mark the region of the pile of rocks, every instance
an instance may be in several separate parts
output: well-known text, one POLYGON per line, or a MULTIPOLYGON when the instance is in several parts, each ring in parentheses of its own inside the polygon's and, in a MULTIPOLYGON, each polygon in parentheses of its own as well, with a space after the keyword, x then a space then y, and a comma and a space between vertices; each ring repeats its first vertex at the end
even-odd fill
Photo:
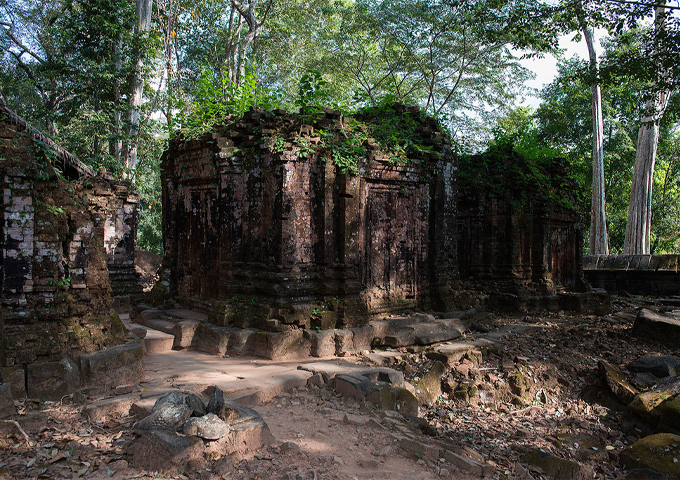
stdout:
POLYGON ((256 411, 237 404, 224 398, 223 392, 218 387, 211 387, 212 393, 207 406, 198 394, 171 391, 158 398, 153 407, 150 414, 136 423, 133 428, 140 436, 131 445, 129 450, 136 466, 147 470, 165 473, 180 471, 188 464, 205 461, 206 456, 222 456, 256 450, 272 443, 274 439, 267 425, 256 411))
POLYGON ((614 395, 632 411, 645 421, 651 428, 657 431, 674 433, 659 433, 644 437, 621 452, 621 461, 627 468, 646 469, 676 477, 680 472, 678 465, 680 458, 680 417, 680 358, 672 355, 648 355, 640 358, 626 366, 626 370, 602 360, 598 364, 602 376, 614 395))

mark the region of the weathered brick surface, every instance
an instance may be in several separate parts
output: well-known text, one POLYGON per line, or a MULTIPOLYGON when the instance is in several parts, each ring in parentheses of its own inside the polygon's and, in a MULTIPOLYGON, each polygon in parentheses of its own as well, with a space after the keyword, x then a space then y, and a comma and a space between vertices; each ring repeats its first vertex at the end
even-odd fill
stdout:
MULTIPOLYGON (((44 395, 49 388, 49 375, 42 375, 64 358, 77 364, 80 356, 123 341, 124 329, 118 318, 111 313, 112 289, 118 283, 109 276, 111 269, 134 271, 133 263, 137 197, 131 194, 127 183, 114 181, 106 175, 97 175, 89 168, 0 105, 0 184, 2 188, 0 277, 2 308, 0 316, 0 367, 26 367, 29 392, 44 395)), ((75 388, 79 383, 76 372, 67 379, 61 379, 67 388, 75 388)))
MULTIPOLYGON (((560 308, 562 302, 556 293, 564 288, 583 292, 586 288, 581 269, 581 224, 577 209, 560 207, 569 203, 572 192, 562 187, 565 180, 564 164, 556 159, 540 174, 555 179, 548 192, 519 192, 527 200, 517 208, 518 186, 510 185, 501 196, 492 196, 489 191, 472 184, 460 191, 456 160, 444 135, 433 120, 421 116, 416 108, 395 106, 395 114, 418 126, 412 141, 427 148, 405 149, 407 161, 392 161, 396 152, 368 137, 361 145, 362 155, 354 171, 345 171, 334 162, 334 151, 348 132, 339 113, 328 110, 314 116, 252 110, 240 118, 232 118, 198 139, 174 139, 162 159, 165 261, 157 293, 184 304, 210 311, 216 324, 283 332, 293 328, 330 330, 366 326, 371 315, 422 308, 443 312, 482 304, 519 309, 536 308, 560 308)), ((375 114, 355 119, 352 129, 365 131, 388 120, 375 114)), ((523 162, 520 155, 508 154, 507 162, 523 162)), ((507 186, 509 180, 498 175, 490 180, 507 186)))
MULTIPOLYGON (((406 163, 392 162, 371 138, 364 142, 366 157, 360 159, 358 175, 344 173, 331 159, 331 149, 305 149, 303 145, 319 145, 321 135, 331 133, 340 139, 340 114, 329 110, 311 118, 277 112, 250 111, 245 116, 198 139, 172 142, 163 159, 165 284, 169 294, 184 303, 212 310, 220 324, 284 331, 287 326, 328 329, 366 325, 370 314, 427 306, 441 309, 444 287, 456 272, 455 260, 453 162, 451 150, 434 123, 420 117, 416 110, 401 107, 400 114, 419 122, 420 141, 433 148, 406 163)), ((362 122, 379 122, 378 118, 364 118, 362 122)))

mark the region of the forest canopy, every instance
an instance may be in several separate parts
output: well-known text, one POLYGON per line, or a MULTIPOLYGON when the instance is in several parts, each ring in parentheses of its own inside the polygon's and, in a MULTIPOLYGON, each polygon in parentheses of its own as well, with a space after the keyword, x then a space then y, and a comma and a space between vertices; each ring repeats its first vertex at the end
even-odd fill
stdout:
MULTIPOLYGON (((576 0, 541 2, 526 0, 156 0, 0 0, 0 89, 7 105, 90 165, 132 180, 141 195, 138 246, 161 253, 159 158, 171 135, 200 133, 228 114, 241 114, 253 106, 293 110, 332 107, 347 114, 396 101, 417 105, 447 128, 459 155, 480 152, 500 142, 512 142, 528 150, 546 149, 570 160, 582 190, 584 225, 601 210, 607 252, 680 253, 680 141, 678 84, 680 77, 680 9, 677 4, 647 0, 637 2, 576 0), (558 55, 558 75, 538 93, 541 102, 537 109, 521 106, 524 98, 533 93, 525 84, 534 75, 522 64, 523 57, 558 55), (561 35, 589 43, 590 59, 566 58, 557 47, 561 35), (635 179, 647 179, 648 191, 638 192, 635 179), (604 34, 601 42, 592 43, 594 29, 604 34), (642 220, 641 227, 632 227, 635 214, 642 220), (648 213, 632 208, 649 203, 648 213), (601 180, 596 174, 599 157, 602 168, 601 180), (635 236, 643 237, 638 246, 630 239, 635 236)), ((592 242, 584 249, 597 253, 592 242)))

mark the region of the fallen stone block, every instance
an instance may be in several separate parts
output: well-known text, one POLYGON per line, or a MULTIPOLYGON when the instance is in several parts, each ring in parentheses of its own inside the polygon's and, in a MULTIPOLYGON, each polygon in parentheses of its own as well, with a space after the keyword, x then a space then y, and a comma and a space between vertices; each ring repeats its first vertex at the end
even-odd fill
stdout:
POLYGON ((446 365, 451 366, 458 364, 467 353, 475 349, 474 344, 467 342, 451 342, 436 346, 432 351, 426 353, 426 356, 432 360, 439 361, 446 365))
POLYGON ((617 367, 601 359, 598 363, 601 374, 614 395, 624 404, 629 404, 638 393, 638 390, 627 381, 623 372, 617 367))
POLYGON ((661 378, 672 376, 677 376, 680 371, 680 358, 672 355, 651 355, 640 358, 628 365, 628 370, 632 372, 646 373, 650 373, 656 377, 661 378))
POLYGON ((435 343, 452 340, 460 337, 466 330, 465 325, 458 319, 445 319, 416 325, 414 328, 415 333, 414 342, 417 345, 429 345, 435 343))
POLYGON ((0 418, 6 418, 10 417, 16 413, 14 402, 12 395, 12 391, 10 383, 2 383, 0 386, 0 418))
POLYGON ((81 357, 80 362, 84 383, 94 387, 98 391, 107 391, 119 385, 130 384, 135 384, 142 380, 143 376, 142 360, 143 356, 142 346, 138 343, 129 343, 124 345, 113 347, 81 357))
POLYGON ((672 478, 680 478, 680 440, 680 436, 666 433, 660 433, 643 438, 621 451, 620 456, 620 463, 626 470, 635 469, 647 469, 664 474, 672 478))
POLYGON ((408 328, 404 328, 392 334, 386 335, 381 341, 381 345, 393 348, 412 345, 415 343, 415 330, 412 326, 408 328))
MULTIPOLYGON (((83 415, 88 417, 92 421, 103 421, 108 417, 126 415, 131 412, 133 406, 140 398, 140 393, 133 394, 120 395, 90 403, 85 406, 82 411, 83 415)), ((146 416, 151 412, 149 411, 140 416, 146 416)))
POLYGON ((633 335, 657 341, 675 347, 680 347, 680 320, 675 316, 657 313, 644 308, 639 311, 633 326, 633 335))
POLYGON ((448 462, 460 469, 480 477, 488 477, 492 476, 495 470, 493 466, 491 465, 458 453, 447 450, 443 450, 441 453, 443 458, 448 462))
POLYGON ((188 462, 202 458, 204 451, 204 444, 202 440, 196 437, 188 437, 179 435, 174 432, 169 432, 162 430, 146 432, 133 442, 128 449, 135 467, 164 474, 173 474, 182 473, 180 467, 184 467, 188 462))
POLYGON ((680 377, 668 377, 660 382, 657 386, 650 390, 637 394, 628 406, 635 412, 642 415, 648 414, 663 402, 680 394, 680 377))
POLYGON ((414 394, 405 388, 399 387, 391 387, 387 386, 378 391, 373 392, 367 396, 366 400, 384 410, 392 410, 400 413, 404 415, 418 416, 419 412, 419 403, 414 394))
POLYGON ((334 377, 333 386, 334 390, 344 396, 353 398, 359 401, 363 401, 372 393, 380 390, 380 387, 366 377, 359 375, 339 374, 334 377))
POLYGON ((440 457, 440 449, 408 438, 400 438, 398 442, 399 446, 403 449, 416 455, 420 458, 427 458, 433 461, 438 461, 440 457))
POLYGON ((680 397, 675 397, 663 402, 653 410, 651 416, 660 420, 657 428, 658 431, 671 432, 680 432, 680 397))
POLYGON ((541 468, 549 478, 559 479, 582 480, 591 480, 595 477, 592 467, 586 466, 576 461, 564 459, 548 453, 542 450, 533 449, 525 454, 524 461, 530 465, 541 468))
POLYGON ((353 414, 345 413, 343 420, 344 424, 359 426, 364 426, 368 424, 369 418, 365 416, 353 414))
POLYGON ((481 351, 485 355, 489 352, 493 353, 500 356, 503 352, 503 337, 497 334, 497 332, 490 332, 481 336, 478 336, 473 342, 477 350, 481 351))
POLYGON ((434 402, 442 395, 441 384, 441 378, 447 371, 446 367, 442 362, 436 361, 431 368, 415 385, 415 394, 421 404, 429 404, 434 402))
POLYGON ((34 398, 57 400, 61 399, 65 395, 71 394, 79 389, 81 385, 81 372, 77 365, 70 358, 66 357, 58 362, 49 362, 38 364, 29 364, 27 372, 28 396, 34 398))
POLYGON ((373 382, 384 383, 388 383, 395 387, 402 387, 405 382, 403 372, 391 368, 383 367, 365 367, 357 373, 373 382))

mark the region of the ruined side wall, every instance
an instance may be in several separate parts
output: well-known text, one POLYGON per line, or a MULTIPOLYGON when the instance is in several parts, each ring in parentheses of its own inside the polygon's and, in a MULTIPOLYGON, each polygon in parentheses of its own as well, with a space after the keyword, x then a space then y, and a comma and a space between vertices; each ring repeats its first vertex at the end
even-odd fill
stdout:
MULTIPOLYGON (((459 262, 461 277, 460 290, 473 290, 484 294, 461 294, 461 306, 468 301, 487 302, 493 306, 525 310, 529 308, 559 308, 560 301, 556 294, 563 291, 582 292, 587 289, 582 272, 582 230, 580 218, 572 194, 573 190, 564 186, 566 182, 564 168, 559 160, 555 160, 551 168, 541 173, 554 184, 545 184, 542 188, 522 186, 522 180, 513 177, 526 169, 526 160, 515 152, 503 152, 501 162, 508 173, 498 177, 492 173, 482 178, 467 182, 458 199, 459 262)), ((480 156, 472 158, 471 164, 476 168, 489 160, 480 156)), ((490 164, 489 171, 494 171, 494 166, 490 164)))
POLYGON ((121 194, 120 185, 97 177, 91 177, 69 182, 57 174, 50 164, 51 152, 44 144, 37 144, 28 134, 9 122, 0 121, 0 179, 3 189, 2 216, 2 251, 0 276, 2 293, 1 331, 2 341, 0 373, 4 381, 12 383, 13 391, 29 385, 29 394, 42 394, 41 386, 47 380, 69 376, 73 389, 79 383, 78 360, 81 356, 122 342, 124 338, 124 329, 119 319, 111 314, 111 292, 107 264, 109 257, 104 247, 105 227, 107 220, 126 208, 127 193, 121 194), (46 361, 61 365, 57 370, 40 368, 46 361))
MULTIPOLYGON (((253 111, 199 139, 173 142, 164 157, 163 165, 166 286, 172 297, 214 312, 222 323, 270 329, 355 326, 367 323, 371 313, 408 309, 441 302, 443 287, 455 273, 453 158, 434 122, 419 125, 419 141, 430 148, 413 155, 408 162, 395 162, 377 141, 370 138, 355 146, 363 155, 355 170, 346 171, 334 162, 333 153, 349 151, 341 114, 329 110, 319 115, 305 116, 253 111)), ((417 111, 402 110, 400 114, 421 121, 417 111)), ((378 122, 379 118, 363 118, 361 122, 378 122)))

